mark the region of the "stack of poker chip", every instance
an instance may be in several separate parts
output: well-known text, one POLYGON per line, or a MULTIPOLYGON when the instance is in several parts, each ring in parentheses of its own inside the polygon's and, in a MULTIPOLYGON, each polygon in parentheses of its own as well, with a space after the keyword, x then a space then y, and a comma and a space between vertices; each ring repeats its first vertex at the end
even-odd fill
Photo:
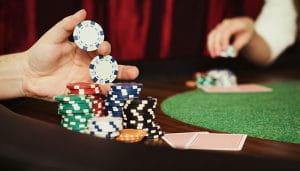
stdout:
POLYGON ((86 129, 87 122, 89 119, 93 117, 92 106, 92 102, 87 96, 83 95, 62 95, 58 96, 55 96, 54 99, 55 100, 59 102, 58 113, 62 117, 61 121, 61 125, 66 128, 73 131, 82 132, 86 129))
POLYGON ((230 70, 222 69, 224 70, 213 69, 204 74, 198 74, 198 76, 196 76, 196 84, 198 88, 202 87, 203 86, 215 86, 226 87, 233 86, 237 84, 237 78, 230 70))
POLYGON ((155 117, 154 110, 156 107, 157 103, 157 99, 152 97, 145 97, 143 98, 135 98, 126 100, 123 111, 124 111, 123 115, 123 124, 124 128, 135 129, 140 129, 148 132, 147 133, 144 138, 150 139, 154 139, 162 137, 164 133, 159 124, 155 121, 155 117))
POLYGON ((122 120, 122 118, 112 117, 94 117, 90 119, 89 119, 87 124, 87 128, 85 131, 85 133, 99 137, 103 138, 107 138, 111 139, 116 137, 120 135, 119 131, 123 129, 122 120))
POLYGON ((202 77, 197 77, 196 80, 196 84, 198 87, 205 86, 215 86, 216 84, 216 80, 211 77, 205 76, 200 76, 202 77))
POLYGON ((101 92, 100 85, 95 83, 78 82, 74 83, 71 83, 67 85, 67 87, 69 90, 69 94, 81 95, 85 95, 92 100, 92 107, 94 115, 94 116, 98 117, 103 116, 103 101, 100 94, 101 94, 101 92))
POLYGON ((237 85, 237 78, 233 72, 227 69, 223 69, 217 70, 219 69, 214 69, 207 72, 207 77, 209 77, 217 81, 215 83, 216 86, 227 87, 233 86, 237 85))
POLYGON ((116 140, 129 143, 133 143, 141 141, 146 135, 147 133, 147 131, 135 129, 124 129, 120 131, 120 135, 116 138, 116 140))
POLYGON ((144 84, 131 82, 132 83, 115 83, 111 85, 111 90, 108 92, 107 97, 105 101, 105 112, 106 116, 118 117, 122 117, 123 111, 123 107, 125 103, 125 100, 139 97, 143 85, 144 84))

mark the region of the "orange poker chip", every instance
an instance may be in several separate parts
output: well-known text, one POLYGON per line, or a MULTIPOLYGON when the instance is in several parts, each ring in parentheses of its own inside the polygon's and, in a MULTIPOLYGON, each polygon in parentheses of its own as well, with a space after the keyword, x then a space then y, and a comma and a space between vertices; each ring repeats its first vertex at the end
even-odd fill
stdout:
POLYGON ((144 138, 147 133, 147 131, 135 129, 124 129, 120 131, 120 135, 116 138, 116 140, 130 143, 138 142, 142 140, 144 138))

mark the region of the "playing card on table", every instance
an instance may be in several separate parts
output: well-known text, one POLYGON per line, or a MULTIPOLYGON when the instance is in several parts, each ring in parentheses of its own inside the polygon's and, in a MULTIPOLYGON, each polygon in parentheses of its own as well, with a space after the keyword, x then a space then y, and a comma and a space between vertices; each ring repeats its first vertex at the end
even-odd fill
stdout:
POLYGON ((208 93, 242 93, 259 92, 271 92, 272 90, 272 89, 261 85, 255 84, 240 84, 238 85, 226 87, 216 86, 204 86, 200 87, 202 90, 208 93))
POLYGON ((216 150, 235 151, 240 151, 242 148, 245 142, 247 135, 243 134, 232 134, 216 133, 202 134, 204 133, 199 133, 195 136, 193 140, 186 144, 185 149, 192 149, 211 150, 216 150))
MULTIPOLYGON (((199 132, 186 132, 184 133, 170 133, 166 134, 162 137, 164 141, 168 143, 171 147, 180 149, 184 149, 187 143, 189 143, 192 139, 193 141, 199 132)), ((208 132, 201 132, 204 134, 208 134, 208 132)))

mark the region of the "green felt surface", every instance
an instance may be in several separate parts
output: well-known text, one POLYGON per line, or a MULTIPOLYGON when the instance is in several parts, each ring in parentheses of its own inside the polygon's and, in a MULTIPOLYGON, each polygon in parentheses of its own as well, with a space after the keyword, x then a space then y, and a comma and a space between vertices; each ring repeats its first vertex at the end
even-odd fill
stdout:
POLYGON ((292 143, 300 143, 300 82, 289 82, 287 83, 280 83, 266 84, 266 86, 272 88, 273 92, 257 93, 246 93, 212 94, 206 93, 200 90, 195 90, 172 96, 165 100, 161 105, 161 107, 164 113, 175 119, 197 126, 228 133, 242 133, 254 137, 292 143))

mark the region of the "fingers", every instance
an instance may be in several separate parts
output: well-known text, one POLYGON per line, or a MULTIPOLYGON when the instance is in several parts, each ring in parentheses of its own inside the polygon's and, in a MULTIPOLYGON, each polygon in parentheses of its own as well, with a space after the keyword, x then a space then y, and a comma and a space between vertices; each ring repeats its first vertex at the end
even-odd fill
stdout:
POLYGON ((221 52, 221 51, 226 50, 229 44, 230 37, 231 37, 233 33, 228 31, 230 26, 230 22, 227 18, 227 20, 224 20, 223 22, 216 26, 216 28, 211 31, 208 37, 207 45, 210 54, 213 58, 219 56, 221 52))
POLYGON ((109 42, 105 41, 103 42, 102 42, 100 46, 97 50, 98 53, 102 55, 107 55, 111 53, 111 46, 109 42))
POLYGON ((238 52, 249 42, 250 38, 249 36, 244 34, 242 34, 238 35, 240 34, 236 35, 236 39, 234 40, 233 45, 236 51, 237 52, 238 52))
POLYGON ((223 51, 227 49, 229 44, 230 44, 230 39, 233 35, 235 38, 235 44, 238 47, 234 47, 238 49, 239 49, 247 43, 247 39, 246 41, 247 36, 237 36, 235 35, 242 34, 250 35, 253 33, 251 33, 254 28, 253 24, 251 24, 251 20, 249 18, 243 17, 238 17, 240 18, 226 19, 210 32, 207 39, 207 44, 208 50, 210 54, 213 58, 220 55, 221 51, 223 51), (244 40, 236 40, 240 38, 244 38, 244 40))
POLYGON ((214 39, 216 31, 215 32, 214 30, 210 32, 207 39, 207 47, 210 54, 213 59, 214 57, 215 59, 216 55, 214 51, 214 47, 213 49, 214 45, 214 39))
POLYGON ((43 40, 48 42, 55 43, 60 43, 66 41, 68 38, 72 33, 77 24, 78 24, 86 18, 86 11, 83 9, 74 14, 65 18, 59 22, 46 33, 43 37, 44 38, 43 40))
POLYGON ((93 58, 94 57, 98 55, 104 55, 102 56, 110 54, 111 50, 111 46, 109 42, 105 41, 103 41, 100 45, 100 46, 97 50, 89 52, 87 52, 89 57, 93 58))
POLYGON ((119 70, 118 75, 118 79, 123 80, 132 80, 136 79, 139 74, 139 71, 137 67, 133 66, 123 65, 119 65, 118 70, 119 70))

